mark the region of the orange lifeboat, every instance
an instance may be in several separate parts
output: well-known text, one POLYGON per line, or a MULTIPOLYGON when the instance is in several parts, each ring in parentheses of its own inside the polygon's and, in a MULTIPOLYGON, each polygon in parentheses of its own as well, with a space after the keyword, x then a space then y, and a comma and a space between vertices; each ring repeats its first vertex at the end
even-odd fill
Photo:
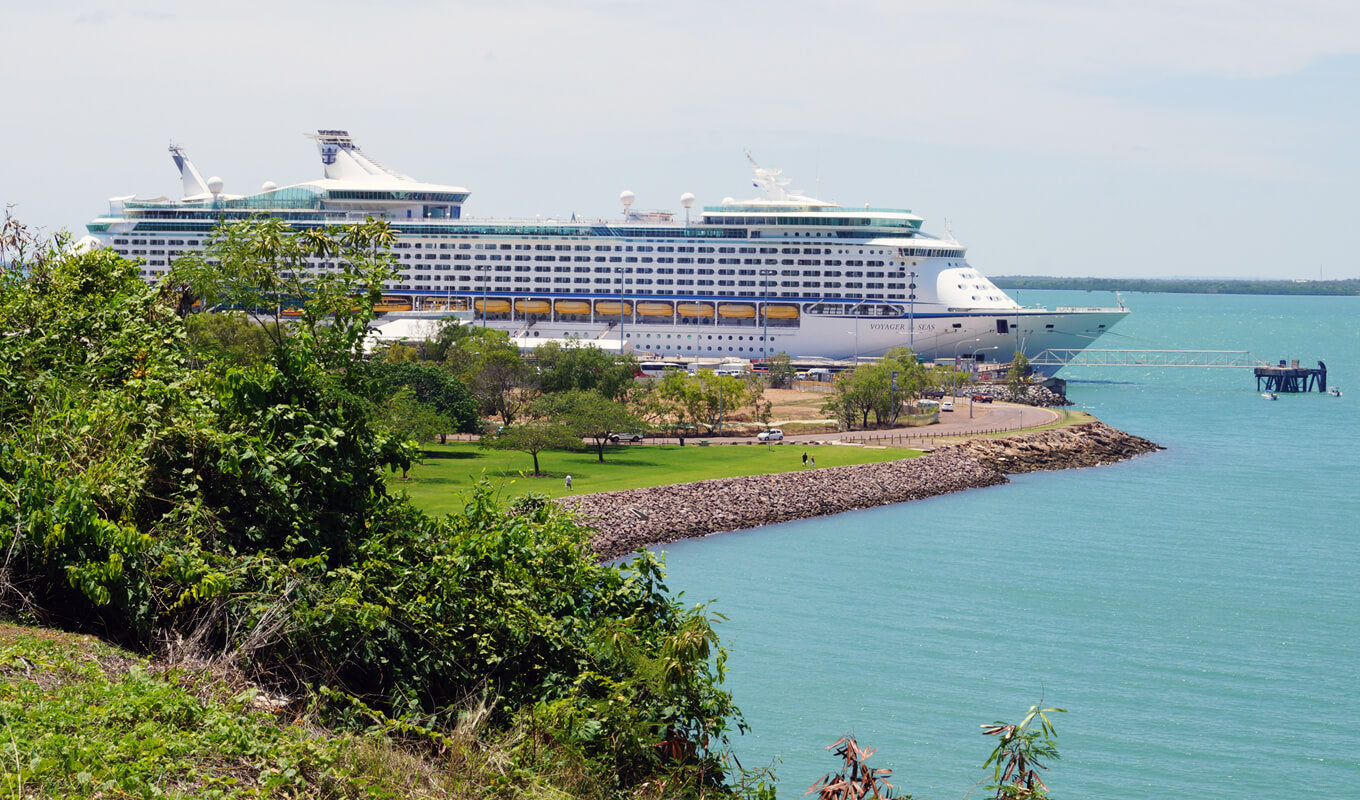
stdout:
POLYGON ((714 315, 714 308, 712 303, 681 303, 677 305, 677 311, 680 316, 687 317, 693 317, 712 318, 714 315))
POLYGON ((799 316, 799 307, 795 305, 785 304, 766 305, 766 317, 772 319, 797 319, 799 316))
POLYGON ((671 304, 663 302, 639 302, 637 305, 637 313, 641 316, 671 316, 673 312, 671 304))
POLYGON ((585 301, 569 300, 559 300, 554 303, 554 310, 560 314, 589 314, 591 310, 589 303, 585 301))
POLYGON ((597 314, 616 316, 622 314, 632 314, 632 303, 628 301, 597 301, 595 305, 595 310, 597 314))
POLYGON ((514 303, 515 310, 522 313, 535 314, 548 314, 551 310, 551 304, 545 300, 516 300, 514 303))
POLYGON ((754 305, 745 304, 723 303, 718 306, 718 314, 723 317, 728 318, 754 318, 756 315, 756 310, 754 305))
POLYGON ((474 302, 474 309, 479 312, 494 313, 505 313, 511 310, 509 301, 500 299, 484 300, 479 299, 474 302))

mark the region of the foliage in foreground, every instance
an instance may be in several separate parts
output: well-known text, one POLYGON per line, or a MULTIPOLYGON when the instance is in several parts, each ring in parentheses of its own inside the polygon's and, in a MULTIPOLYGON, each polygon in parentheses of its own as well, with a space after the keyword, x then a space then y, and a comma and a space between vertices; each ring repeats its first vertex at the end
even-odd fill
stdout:
POLYGON ((595 564, 586 547, 586 534, 553 505, 531 497, 506 508, 484 486, 461 513, 433 520, 385 491, 384 472, 409 466, 416 447, 379 416, 382 399, 361 359, 362 330, 390 263, 378 246, 388 234, 379 224, 334 240, 320 230, 299 241, 277 227, 252 223, 226 228, 205 254, 159 289, 143 284, 134 265, 105 250, 82 253, 28 248, 20 259, 6 242, 0 288, 0 603, 13 617, 101 635, 143 652, 174 651, 242 671, 249 679, 315 707, 315 719, 348 730, 374 730, 438 747, 476 708, 494 735, 522 734, 532 745, 515 750, 506 771, 547 769, 574 775, 574 795, 609 796, 663 783, 676 792, 726 789, 726 733, 742 721, 722 683, 725 657, 706 609, 683 607, 666 591, 658 562, 644 556, 625 568, 595 564), (182 317, 197 296, 244 307, 266 323, 266 357, 219 359, 208 349, 190 347, 182 317), (336 278, 311 284, 266 280, 270 267, 295 271, 305 249, 339 258, 349 266, 336 278), (285 323, 282 311, 302 303, 299 323, 285 323))

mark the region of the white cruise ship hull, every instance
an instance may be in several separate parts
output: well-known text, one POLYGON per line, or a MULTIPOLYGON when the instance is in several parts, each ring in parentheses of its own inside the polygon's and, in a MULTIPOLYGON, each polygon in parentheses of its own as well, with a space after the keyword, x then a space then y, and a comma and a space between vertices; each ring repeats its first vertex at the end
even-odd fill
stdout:
MULTIPOLYGON (((872 359, 904 346, 927 360, 968 359, 978 362, 1009 362, 1018 351, 1033 356, 1047 349, 1083 349, 1125 316, 1124 308, 1023 309, 966 261, 966 249, 951 236, 937 237, 922 232, 923 218, 904 208, 844 207, 789 191, 780 172, 750 162, 764 198, 705 206, 691 222, 695 196, 683 194, 684 222, 668 212, 636 212, 631 191, 621 193, 622 215, 611 220, 478 220, 463 214, 468 189, 420 182, 385 167, 362 152, 346 131, 322 130, 314 134, 325 177, 283 187, 268 183, 252 195, 226 195, 219 179, 204 180, 178 145, 169 148, 185 185, 183 199, 113 197, 108 214, 86 225, 93 239, 127 257, 142 260, 144 279, 154 284, 170 272, 175 258, 204 250, 218 225, 265 215, 282 218, 297 229, 350 226, 371 218, 389 222, 398 236, 391 254, 397 271, 378 310, 384 315, 449 315, 508 332, 524 347, 552 339, 573 339, 654 357, 762 359, 783 353, 799 361, 872 359)), ((333 265, 318 261, 309 266, 319 272, 333 265)))

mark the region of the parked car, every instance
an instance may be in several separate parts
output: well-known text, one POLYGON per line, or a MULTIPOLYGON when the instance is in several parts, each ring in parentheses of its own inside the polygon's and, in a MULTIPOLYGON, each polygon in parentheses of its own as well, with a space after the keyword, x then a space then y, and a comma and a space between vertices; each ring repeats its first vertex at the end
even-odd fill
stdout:
POLYGON ((976 403, 991 403, 994 399, 989 395, 978 393, 973 393, 971 396, 972 401, 976 403))
POLYGON ((757 434, 758 441, 782 441, 784 437, 782 430, 775 428, 771 428, 757 434))
POLYGON ((636 433, 615 433, 608 436, 609 441, 616 444, 622 442, 635 443, 643 440, 643 435, 636 433))
POLYGON ((950 412, 954 411, 954 407, 951 400, 944 400, 941 401, 939 410, 942 412, 950 412))

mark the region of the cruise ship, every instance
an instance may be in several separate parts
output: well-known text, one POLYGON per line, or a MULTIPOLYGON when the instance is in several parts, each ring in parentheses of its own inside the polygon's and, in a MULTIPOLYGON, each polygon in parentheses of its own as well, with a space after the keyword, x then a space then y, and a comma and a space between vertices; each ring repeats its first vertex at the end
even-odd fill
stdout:
POLYGON ((906 209, 846 207, 799 194, 780 170, 761 167, 747 153, 759 198, 723 201, 697 210, 692 193, 680 196, 683 213, 635 210, 633 193, 623 191, 615 219, 508 220, 480 219, 464 214, 467 188, 421 182, 388 168, 362 151, 346 130, 320 130, 313 135, 323 166, 323 178, 284 186, 266 183, 254 194, 225 194, 220 178, 204 179, 179 146, 169 147, 184 184, 182 199, 112 197, 108 214, 88 223, 89 236, 126 257, 141 260, 144 279, 155 283, 178 256, 200 250, 217 224, 261 215, 281 218, 296 228, 351 225, 371 217, 389 222, 399 234, 393 250, 400 273, 388 286, 379 309, 385 316, 456 316, 466 323, 506 330, 525 347, 541 341, 573 339, 648 357, 758 360, 783 353, 799 362, 871 359, 897 347, 910 347, 923 358, 1007 362, 1016 354, 1085 347, 1126 316, 1126 308, 1023 308, 967 262, 965 248, 951 237, 923 233, 923 218, 906 209))

